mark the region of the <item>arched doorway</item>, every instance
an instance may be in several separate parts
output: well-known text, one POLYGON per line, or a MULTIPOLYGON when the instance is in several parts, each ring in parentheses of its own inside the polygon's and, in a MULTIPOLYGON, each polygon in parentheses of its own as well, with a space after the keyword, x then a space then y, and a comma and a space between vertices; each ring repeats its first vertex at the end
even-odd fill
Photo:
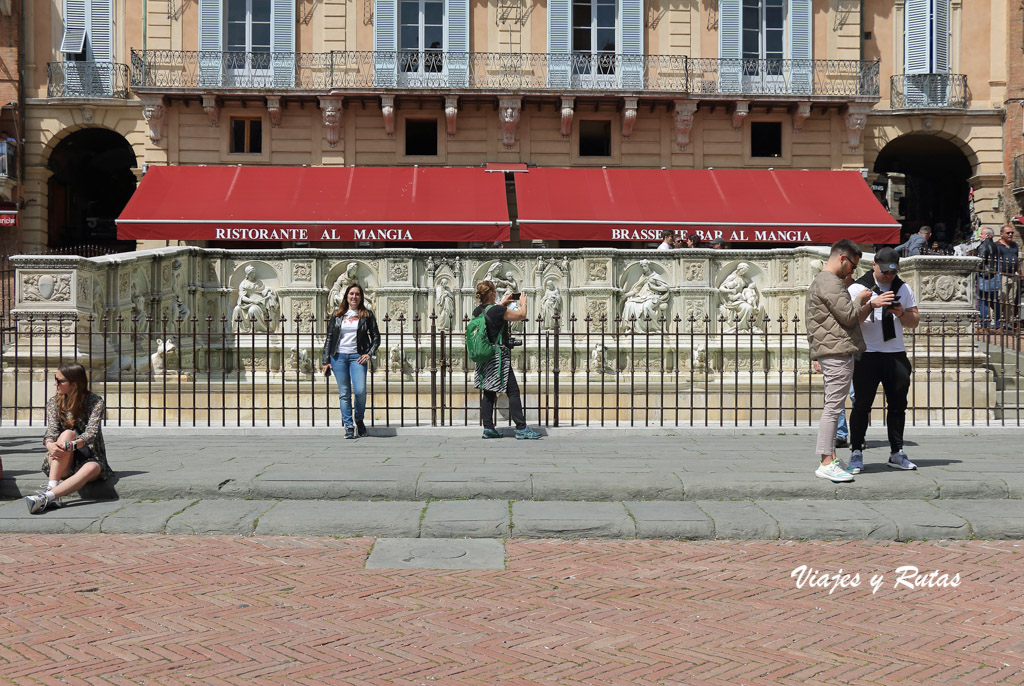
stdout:
POLYGON ((879 186, 888 186, 887 199, 890 212, 903 224, 903 240, 924 225, 933 227, 932 239, 944 246, 954 245, 968 239, 972 232, 969 203, 970 191, 971 164, 964 152, 952 142, 932 135, 920 134, 908 134, 891 141, 881 151, 875 161, 874 171, 879 174, 879 186))
POLYGON ((134 192, 137 182, 133 169, 137 165, 135 153, 126 139, 116 132, 101 128, 88 128, 70 134, 55 147, 49 158, 48 167, 53 173, 49 182, 49 213, 48 248, 56 249, 95 245, 102 251, 134 250, 135 241, 117 241, 115 221, 134 192))

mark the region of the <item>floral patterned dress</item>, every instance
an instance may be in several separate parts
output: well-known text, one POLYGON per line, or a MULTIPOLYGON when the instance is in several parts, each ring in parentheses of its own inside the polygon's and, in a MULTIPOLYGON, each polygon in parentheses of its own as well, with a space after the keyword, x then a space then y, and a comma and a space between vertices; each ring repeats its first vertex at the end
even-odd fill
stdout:
MULTIPOLYGON (((105 446, 102 434, 101 425, 105 410, 105 400, 95 393, 87 393, 81 417, 75 419, 71 427, 91 450, 91 455, 81 448, 75 451, 70 473, 65 478, 76 472, 84 464, 91 461, 99 463, 101 468, 98 480, 104 480, 112 476, 113 472, 107 463, 105 446)), ((47 429, 43 439, 44 445, 46 440, 55 440, 67 428, 59 416, 55 396, 47 400, 46 411, 47 429)), ((47 455, 43 460, 42 469, 44 474, 49 475, 49 459, 47 455)))

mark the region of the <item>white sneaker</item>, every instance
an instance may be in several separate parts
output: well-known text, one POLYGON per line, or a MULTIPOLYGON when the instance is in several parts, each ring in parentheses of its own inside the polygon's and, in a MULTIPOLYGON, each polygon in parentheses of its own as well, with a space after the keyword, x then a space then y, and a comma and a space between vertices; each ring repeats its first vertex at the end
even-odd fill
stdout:
POLYGON ((909 459, 903 450, 901 450, 890 456, 887 465, 892 468, 906 470, 916 470, 917 466, 912 462, 909 459))
POLYGON ((827 479, 835 483, 853 481, 855 478, 842 467, 842 463, 838 460, 834 460, 829 465, 819 465, 815 472, 815 476, 820 478, 827 479))

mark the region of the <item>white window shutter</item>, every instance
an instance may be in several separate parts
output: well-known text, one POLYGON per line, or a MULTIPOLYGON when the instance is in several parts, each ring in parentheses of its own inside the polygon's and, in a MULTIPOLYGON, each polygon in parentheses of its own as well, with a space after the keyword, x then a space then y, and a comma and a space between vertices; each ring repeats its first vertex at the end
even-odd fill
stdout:
POLYGON ((222 83, 223 63, 223 0, 199 0, 199 83, 203 86, 219 87, 222 83))
POLYGON ((447 85, 452 88, 467 87, 469 83, 469 0, 448 0, 445 4, 446 16, 445 29, 446 33, 444 46, 447 71, 447 85))
POLYGON ((397 22, 398 0, 374 0, 374 87, 393 87, 397 85, 397 22))
POLYGON ((925 74, 930 72, 930 48, 931 44, 930 7, 933 0, 906 0, 905 11, 905 31, 904 35, 905 53, 905 74, 925 74))
POLYGON ((95 63, 86 76, 89 82, 84 84, 87 88, 87 92, 98 95, 111 95, 111 82, 112 70, 109 65, 113 58, 113 47, 112 43, 113 27, 113 0, 89 0, 89 14, 87 34, 87 41, 88 59, 95 63))
POLYGON ((548 0, 548 22, 547 31, 548 53, 548 66, 547 85, 551 88, 570 88, 571 58, 571 0, 548 0))
POLYGON ((113 58, 112 32, 113 11, 112 4, 113 0, 89 0, 89 25, 87 33, 90 52, 89 59, 98 62, 110 62, 113 58))
POLYGON ((643 89, 644 64, 643 60, 644 8, 644 0, 619 0, 619 19, 621 62, 621 87, 625 89, 643 89))
POLYGON ((948 74, 950 70, 950 0, 934 0, 934 9, 933 62, 931 73, 948 74))
POLYGON ((742 89, 741 14, 741 0, 719 0, 719 15, 718 20, 719 42, 719 90, 724 93, 739 93, 742 89))
POLYGON ((813 89, 813 78, 814 74, 812 28, 813 24, 812 9, 812 0, 789 0, 788 30, 789 40, 789 56, 791 67, 790 88, 792 93, 803 94, 810 94, 813 89))
POLYGON ((60 53, 77 54, 83 51, 85 39, 87 20, 88 0, 64 0, 63 12, 64 28, 60 49, 60 53))
POLYGON ((296 25, 295 4, 296 0, 273 0, 271 10, 271 55, 272 83, 275 88, 290 88, 295 86, 295 31, 296 25))

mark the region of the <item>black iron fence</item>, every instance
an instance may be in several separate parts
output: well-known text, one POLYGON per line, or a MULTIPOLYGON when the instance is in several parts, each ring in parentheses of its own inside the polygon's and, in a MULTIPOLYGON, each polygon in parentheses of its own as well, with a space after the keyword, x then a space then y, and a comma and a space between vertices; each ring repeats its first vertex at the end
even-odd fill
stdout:
MULTIPOLYGON (((340 422, 336 382, 320 373, 320 355, 327 323, 319 318, 280 319, 274 333, 236 333, 239 323, 227 319, 79 318, 27 314, 11 318, 17 333, 4 344, 0 425, 43 425, 46 398, 53 394, 53 370, 73 358, 88 367, 92 390, 106 397, 108 426, 338 426, 340 422)), ((540 320, 526 322, 512 357, 529 422, 544 426, 808 426, 816 424, 822 403, 822 375, 814 373, 800 317, 755 320, 748 331, 724 333, 739 320, 696 318, 640 322, 624 333, 621 319, 572 318, 544 331, 540 320)), ((931 317, 905 336, 914 371, 907 420, 914 425, 1021 425, 1021 337, 1019 328, 981 329, 978 314, 931 317)), ((479 422, 479 396, 461 332, 448 332, 434 315, 381 320, 382 343, 368 378, 367 423, 373 426, 476 426, 479 422)), ((881 393, 874 420, 883 421, 881 393)))

